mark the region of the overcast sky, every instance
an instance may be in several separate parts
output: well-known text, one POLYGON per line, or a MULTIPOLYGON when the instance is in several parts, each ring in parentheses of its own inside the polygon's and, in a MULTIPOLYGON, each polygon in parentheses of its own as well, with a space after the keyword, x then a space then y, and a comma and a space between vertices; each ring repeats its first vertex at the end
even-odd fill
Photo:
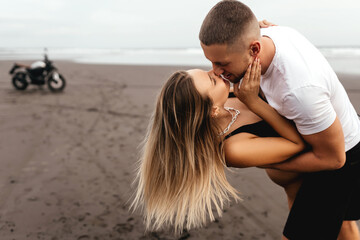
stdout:
MULTIPOLYGON (((0 47, 46 47, 105 48, 170 48, 199 47, 198 32, 203 19, 212 6, 219 2, 214 0, 103 0, 99 1, 91 0, 2 0, 0 11, 0 47)), ((280 25, 290 26, 298 30, 317 46, 360 46, 360 29, 359 22, 360 0, 247 0, 243 2, 252 9, 259 20, 266 19, 280 25)))

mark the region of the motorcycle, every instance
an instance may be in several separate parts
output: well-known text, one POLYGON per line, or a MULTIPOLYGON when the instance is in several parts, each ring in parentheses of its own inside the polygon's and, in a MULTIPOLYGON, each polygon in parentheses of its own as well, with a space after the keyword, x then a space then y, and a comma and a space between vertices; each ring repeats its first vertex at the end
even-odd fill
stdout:
POLYGON ((58 92, 63 90, 66 85, 66 81, 64 77, 59 73, 57 69, 53 64, 48 58, 47 53, 45 52, 43 61, 37 61, 31 64, 30 66, 22 64, 15 63, 11 69, 9 73, 12 77, 12 83, 16 90, 25 90, 29 84, 40 85, 38 86, 47 84, 48 88, 53 92, 58 92))

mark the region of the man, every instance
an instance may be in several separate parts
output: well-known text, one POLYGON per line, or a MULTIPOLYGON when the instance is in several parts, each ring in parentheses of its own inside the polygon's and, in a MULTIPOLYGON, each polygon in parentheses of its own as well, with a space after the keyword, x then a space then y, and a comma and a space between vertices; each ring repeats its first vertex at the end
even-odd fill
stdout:
POLYGON ((287 171, 306 172, 303 183, 299 190, 289 215, 283 234, 290 239, 338 239, 360 239, 355 221, 343 221, 360 219, 360 178, 360 123, 356 113, 336 75, 320 52, 300 34, 290 28, 282 27, 271 27, 260 30, 258 21, 250 9, 245 5, 237 1, 229 0, 224 0, 214 6, 203 21, 199 36, 205 56, 211 61, 216 74, 237 84, 243 76, 249 64, 257 57, 261 58, 262 75, 261 88, 269 104, 285 117, 294 121, 304 140, 312 147, 310 151, 284 162, 269 167, 287 171))

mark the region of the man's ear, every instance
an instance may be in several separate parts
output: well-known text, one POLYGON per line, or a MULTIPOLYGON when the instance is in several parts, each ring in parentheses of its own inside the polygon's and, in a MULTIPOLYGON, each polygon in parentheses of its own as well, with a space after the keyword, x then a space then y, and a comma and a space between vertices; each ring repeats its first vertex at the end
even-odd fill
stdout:
POLYGON ((257 40, 255 41, 253 41, 250 45, 250 55, 254 57, 258 55, 259 54, 261 49, 261 45, 259 41, 257 40))
POLYGON ((214 106, 212 107, 211 116, 212 118, 216 118, 218 115, 220 111, 220 108, 218 106, 214 106))

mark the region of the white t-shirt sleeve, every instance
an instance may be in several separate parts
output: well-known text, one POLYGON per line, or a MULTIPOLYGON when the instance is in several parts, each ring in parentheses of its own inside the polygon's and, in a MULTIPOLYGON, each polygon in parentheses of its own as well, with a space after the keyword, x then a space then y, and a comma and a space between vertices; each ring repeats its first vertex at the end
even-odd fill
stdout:
POLYGON ((313 86, 306 86, 294 90, 283 99, 283 106, 282 111, 284 116, 294 121, 299 132, 303 135, 308 135, 318 133, 328 128, 335 121, 336 117, 336 113, 331 103, 330 98, 330 93, 325 89, 321 87, 313 86))

